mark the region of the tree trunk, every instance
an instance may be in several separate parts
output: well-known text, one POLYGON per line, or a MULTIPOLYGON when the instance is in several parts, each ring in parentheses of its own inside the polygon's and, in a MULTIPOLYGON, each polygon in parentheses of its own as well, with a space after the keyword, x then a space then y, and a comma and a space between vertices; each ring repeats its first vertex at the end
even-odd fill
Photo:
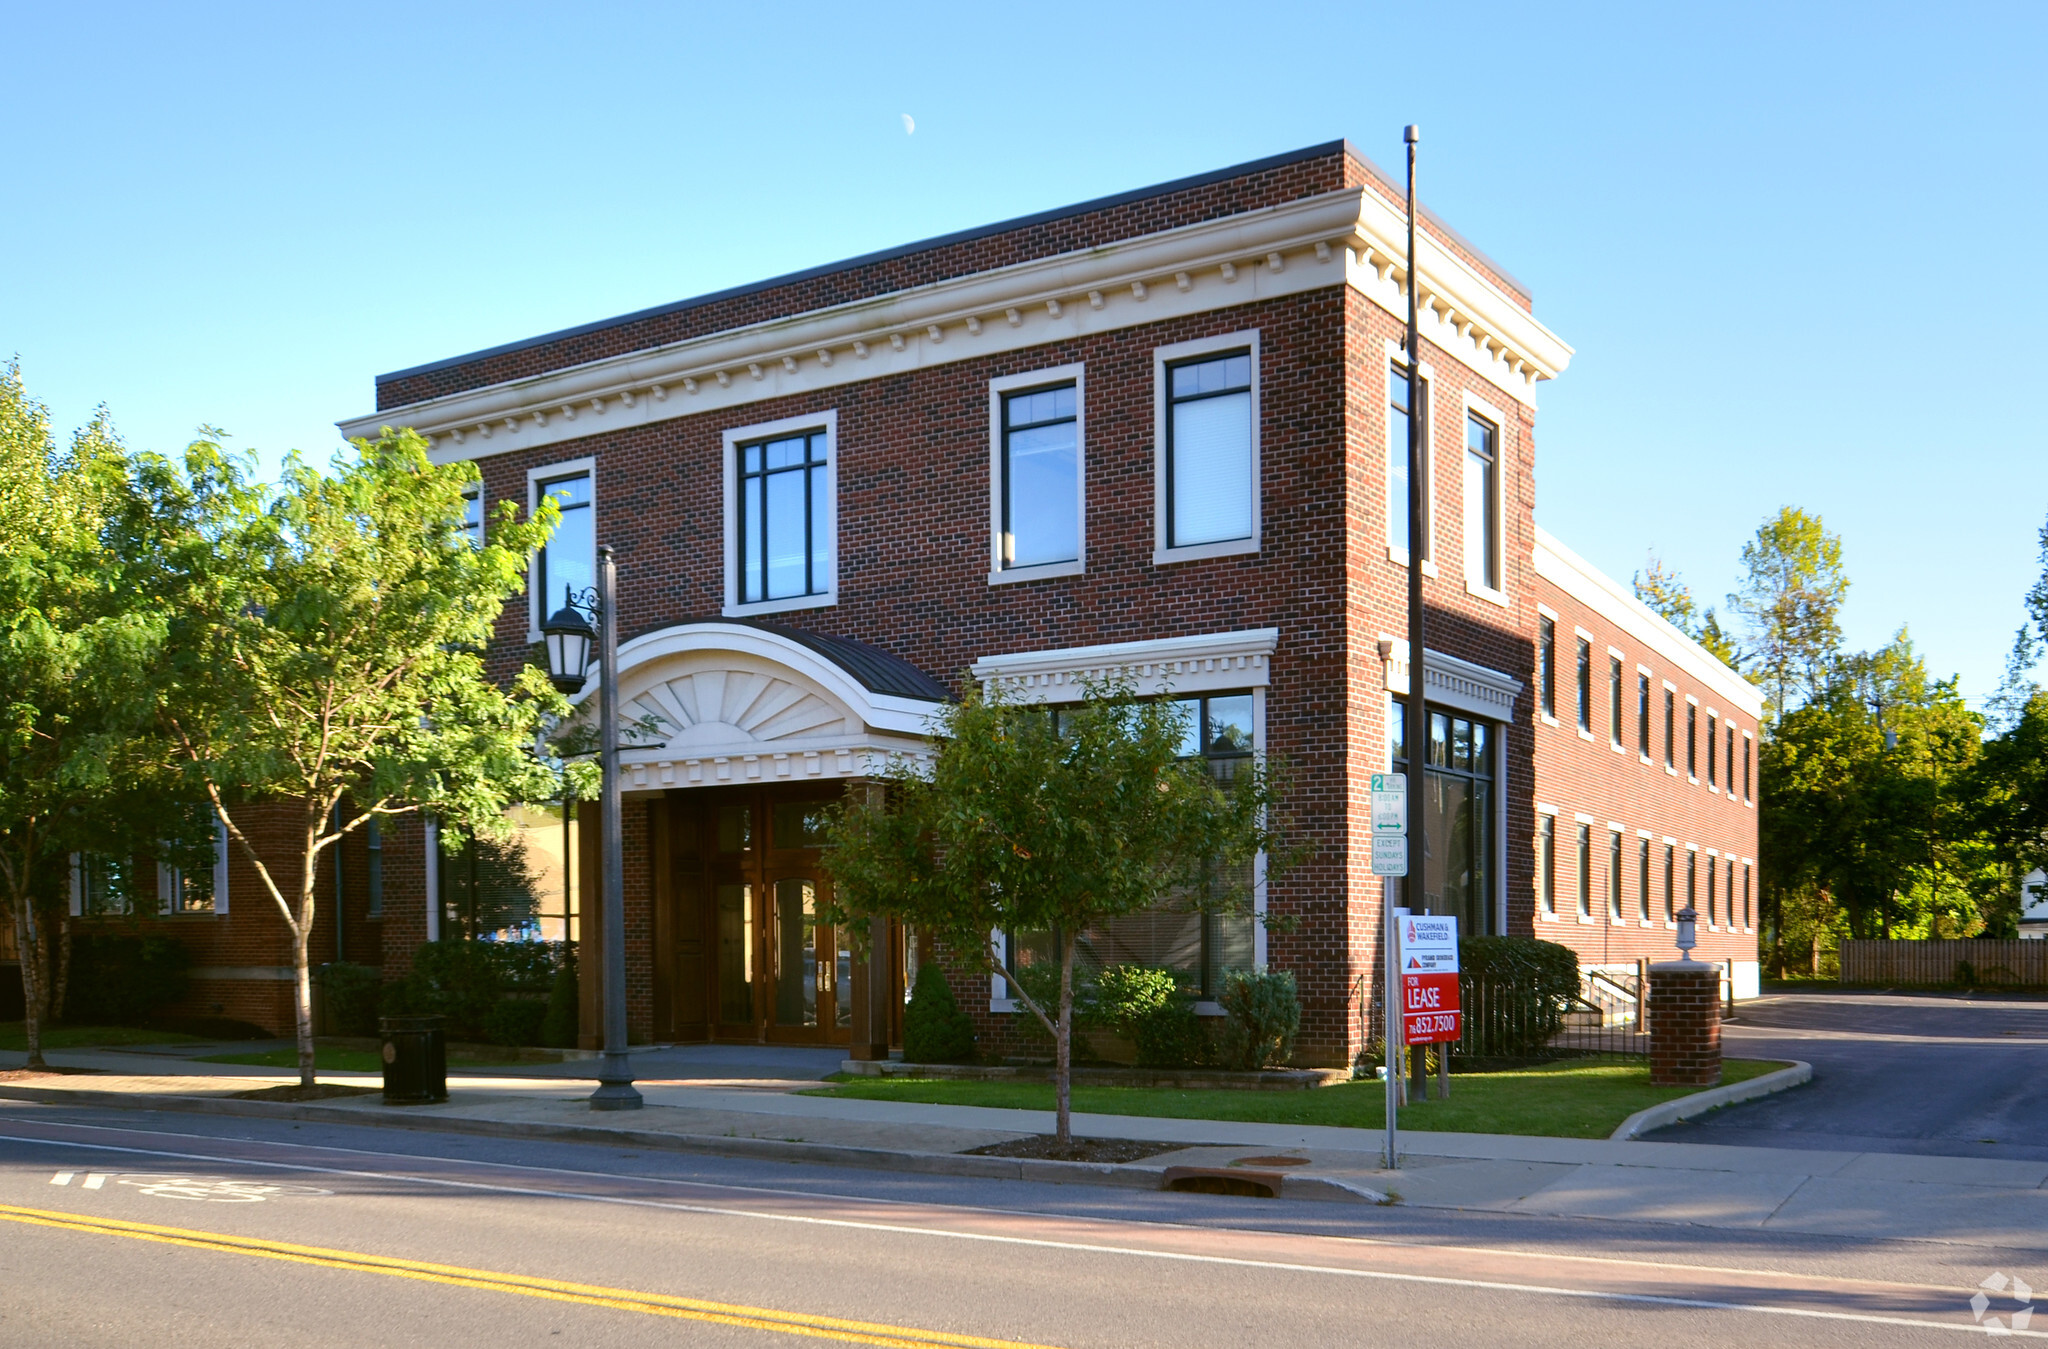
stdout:
POLYGON ((1073 991, 1072 968, 1077 935, 1070 925, 1061 930, 1060 973, 1060 988, 1055 1043, 1056 1142, 1062 1150, 1072 1147, 1071 1110, 1071 1046, 1073 991))
POLYGON ((295 1026, 301 1087, 310 1088, 316 1084, 315 1050, 312 1027, 309 952, 310 912, 305 921, 299 924, 293 935, 294 966, 295 1026))
POLYGON ((37 961, 37 945, 32 898, 24 896, 17 901, 15 915, 16 940, 24 997, 24 1028, 27 1054, 26 1067, 34 1071, 48 1068, 43 1056, 41 1039, 42 1023, 43 981, 39 976, 37 961))

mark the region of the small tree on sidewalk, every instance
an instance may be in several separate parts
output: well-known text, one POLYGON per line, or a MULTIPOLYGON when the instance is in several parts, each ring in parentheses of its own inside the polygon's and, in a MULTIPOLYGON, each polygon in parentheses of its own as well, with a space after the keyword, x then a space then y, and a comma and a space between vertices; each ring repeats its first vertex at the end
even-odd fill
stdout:
POLYGON ((1010 700, 999 686, 987 694, 971 683, 934 720, 937 754, 927 774, 900 760, 880 775, 880 787, 856 787, 833 829, 826 865, 836 879, 835 922, 870 914, 900 919, 938 937, 945 949, 1008 979, 1012 994, 1054 1039, 1058 1145, 1071 1146, 1071 1071, 1076 947, 1083 934, 1110 919, 1173 902, 1241 914, 1251 911, 1253 863, 1263 852, 1270 877, 1282 859, 1282 840, 1272 821, 1281 786, 1269 764, 1249 764, 1222 785, 1199 758, 1182 758, 1186 714, 1171 702, 1138 699, 1126 683, 1092 687, 1085 702, 1053 710, 1010 700), (1056 997, 1037 997, 1005 969, 997 933, 1051 932, 1059 963, 1056 997))
POLYGON ((255 489, 215 444, 199 442, 188 453, 194 525, 170 564, 184 583, 185 612, 173 624, 157 708, 170 757, 201 793, 278 907, 291 938, 300 1085, 314 1085, 309 956, 320 855, 373 818, 429 813, 447 829, 503 837, 507 805, 561 796, 562 775, 537 753, 545 718, 568 711, 564 701, 530 665, 505 689, 486 678, 481 654, 507 599, 521 592, 529 553, 544 544, 558 518, 551 501, 521 524, 511 502, 501 502, 478 539, 463 531, 465 492, 476 477, 473 465, 433 466, 418 435, 404 431, 357 443, 324 475, 293 457, 276 489, 255 489), (295 817, 289 843, 279 845, 253 829, 253 811, 281 806, 295 817))

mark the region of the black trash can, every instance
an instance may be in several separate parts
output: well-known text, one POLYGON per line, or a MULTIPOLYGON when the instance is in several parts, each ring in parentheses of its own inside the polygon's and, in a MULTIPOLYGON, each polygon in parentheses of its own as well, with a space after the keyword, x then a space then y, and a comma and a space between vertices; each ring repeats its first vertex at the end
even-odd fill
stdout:
POLYGON ((448 1100, 444 1019, 440 1014, 380 1018, 383 1077, 383 1101, 388 1104, 436 1103, 448 1100))

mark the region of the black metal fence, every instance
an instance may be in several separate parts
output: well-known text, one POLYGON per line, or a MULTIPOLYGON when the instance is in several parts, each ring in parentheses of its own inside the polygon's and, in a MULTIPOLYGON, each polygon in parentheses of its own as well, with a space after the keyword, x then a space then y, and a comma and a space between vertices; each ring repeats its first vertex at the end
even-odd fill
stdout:
MULTIPOLYGON (((1650 1039, 1644 1013, 1644 993, 1633 976, 1613 976, 1597 972, 1582 974, 1576 992, 1466 976, 1461 979, 1461 1038, 1450 1047, 1453 1069, 1474 1070, 1567 1059, 1647 1057, 1650 1039)), ((1376 992, 1364 1009, 1363 1030, 1369 1046, 1368 1057, 1380 1060, 1384 1043, 1384 1005, 1376 992)))

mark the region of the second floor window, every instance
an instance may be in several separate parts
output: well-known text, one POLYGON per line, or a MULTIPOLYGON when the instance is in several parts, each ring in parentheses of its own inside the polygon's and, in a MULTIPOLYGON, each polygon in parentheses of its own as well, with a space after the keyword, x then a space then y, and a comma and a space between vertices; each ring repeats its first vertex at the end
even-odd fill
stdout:
POLYGON ((1000 471, 1000 564, 1004 570, 1079 561, 1081 531, 1079 484, 1078 398, 1076 385, 1070 384, 1006 394, 1002 402, 1002 449, 1000 471))
POLYGON ((1592 695, 1591 674, 1591 649, 1588 641, 1580 637, 1577 641, 1576 671, 1577 677, 1577 704, 1576 709, 1577 723, 1580 730, 1590 734, 1592 725, 1591 702, 1592 695))
POLYGON ((1717 786, 1717 751, 1718 747, 1717 732, 1718 728, 1716 716, 1711 714, 1707 717, 1706 736, 1706 779, 1711 790, 1717 786))
POLYGON ((1751 777, 1751 740, 1746 734, 1742 743, 1743 783, 1743 796, 1745 800, 1753 800, 1751 777))
POLYGON ((1667 769, 1675 769, 1675 692, 1667 687, 1664 696, 1664 756, 1667 769))
POLYGON ((463 493, 463 516, 462 533, 472 548, 481 549, 484 542, 484 527, 482 489, 482 483, 472 483, 463 493))
POLYGON ((537 499, 553 498, 562 516, 554 533, 536 555, 536 578, 541 599, 540 616, 543 621, 564 605, 572 592, 579 594, 594 585, 595 543, 590 472, 584 471, 540 481, 537 485, 537 499))
MULTIPOLYGON (((1406 364, 1390 361, 1388 371, 1388 543, 1390 548, 1404 554, 1410 549, 1410 503, 1409 442, 1411 418, 1417 414, 1415 385, 1406 364)), ((1427 442, 1419 446, 1423 463, 1427 464, 1427 442)), ((1426 559, 1430 552, 1426 539, 1422 550, 1426 559)))
POLYGON ((1539 616, 1539 634, 1536 677, 1542 713, 1554 719, 1556 712, 1555 687, 1556 639, 1555 622, 1547 616, 1539 616))
POLYGON ((1609 681, 1610 685, 1610 725, 1611 741, 1614 748, 1619 749, 1624 746, 1624 678, 1622 662, 1619 658, 1610 657, 1609 681))
POLYGON ((1252 538, 1254 504, 1252 414, 1252 361, 1247 351, 1168 365, 1165 541, 1168 549, 1252 538))
POLYGON ((1540 814, 1537 823, 1536 852, 1536 875, 1539 904, 1544 915, 1554 917, 1556 912, 1555 879, 1555 818, 1548 814, 1540 814))
POLYGON ((1688 701, 1686 723, 1687 745, 1687 774, 1689 778, 1696 780, 1698 776, 1698 709, 1697 705, 1688 701))
POLYGON ((1467 579, 1471 584, 1493 590, 1501 589, 1499 532, 1500 528, 1497 505, 1499 431, 1491 422, 1468 413, 1464 481, 1464 530, 1467 579))
POLYGON ((1637 711, 1638 725, 1638 752, 1646 762, 1651 754, 1651 687, 1649 675, 1638 673, 1638 707, 1637 711))
POLYGON ((827 433, 821 429, 739 446, 738 599, 742 604, 822 594, 830 587, 827 433))

